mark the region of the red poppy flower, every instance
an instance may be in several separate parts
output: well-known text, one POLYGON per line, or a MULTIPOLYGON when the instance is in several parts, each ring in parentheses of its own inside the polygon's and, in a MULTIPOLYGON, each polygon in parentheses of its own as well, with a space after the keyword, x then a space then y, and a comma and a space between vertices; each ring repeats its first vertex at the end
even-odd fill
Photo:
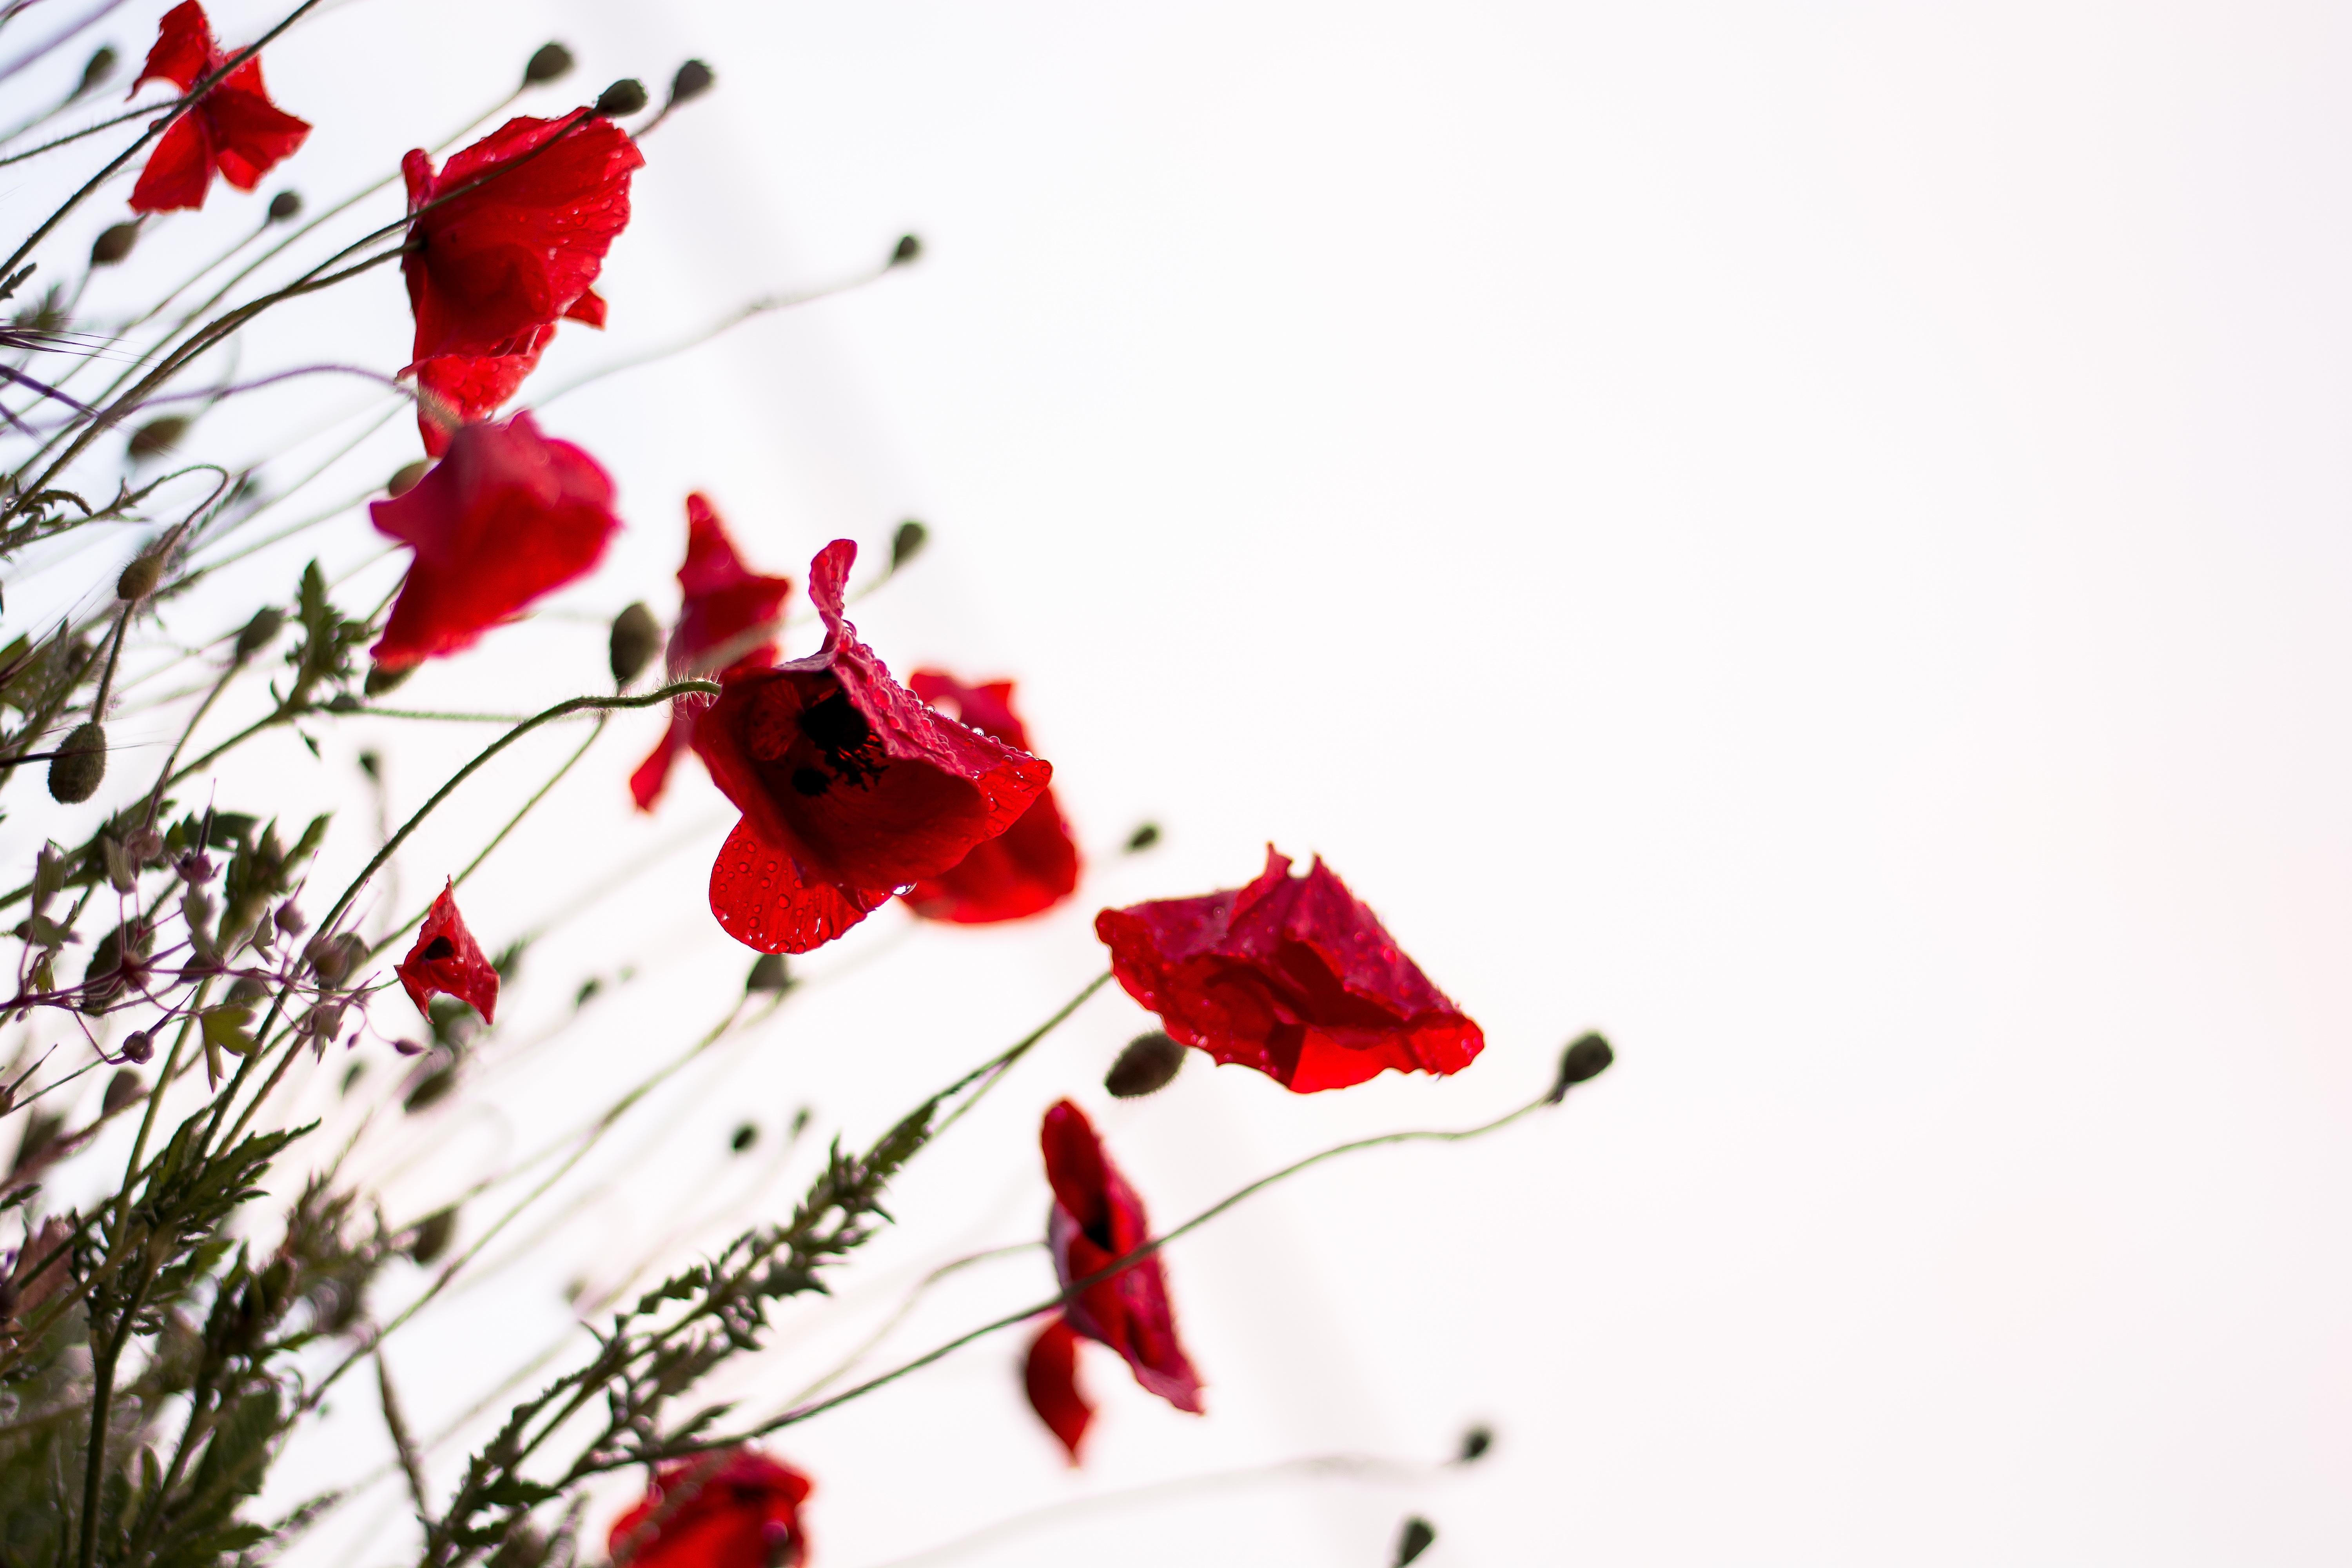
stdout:
POLYGON ((1298 1093, 1347 1087, 1390 1068, 1451 1074, 1467 1066, 1484 1047, 1483 1031, 1439 991, 1319 858, 1305 878, 1289 877, 1290 861, 1269 847, 1265 871, 1246 888, 1194 898, 1149 902, 1097 914, 1097 934, 1111 950, 1114 973, 1130 995, 1160 1016, 1169 1035, 1220 1061, 1254 1067, 1298 1093))
MULTIPOLYGON (((792 585, 790 578, 758 575, 745 564, 708 499, 698 492, 688 496, 688 539, 685 559, 677 575, 684 594, 681 611, 668 643, 667 668, 674 679, 716 659, 730 673, 772 666, 780 652, 772 632, 761 632, 778 621, 792 585)), ((709 706, 709 699, 697 694, 674 702, 670 725, 660 744, 632 775, 629 787, 638 810, 651 811, 661 795, 675 760, 690 744, 695 713, 709 706)))
POLYGON ((419 423, 428 453, 437 454, 450 435, 449 420, 472 421, 492 413, 519 389, 562 318, 603 327, 606 306, 592 289, 611 243, 630 220, 629 179, 645 160, 630 137, 610 120, 584 110, 555 121, 520 116, 450 158, 436 175, 425 151, 412 150, 402 161, 413 223, 402 266, 416 324, 410 372, 445 408, 420 405, 419 423))
POLYGON ((975 845, 1005 832, 1046 786, 1051 764, 936 713, 897 682, 842 615, 844 586, 856 551, 852 542, 835 541, 812 563, 808 591, 828 630, 819 653, 770 668, 728 672, 714 704, 696 716, 691 743, 720 789, 744 814, 713 864, 709 902, 723 930, 761 952, 802 953, 836 937, 904 887, 959 864, 975 845))
POLYGON ((396 669, 468 648, 488 628, 513 618, 532 601, 593 569, 620 522, 611 510, 612 483, 604 469, 579 447, 542 436, 528 411, 503 422, 469 424, 457 431, 442 460, 404 495, 370 505, 376 530, 414 547, 415 556, 382 638, 372 651, 377 665, 396 669))
POLYGON ((614 1521, 607 1541, 614 1568, 795 1568, 806 1559, 806 1540, 797 1511, 813 1489, 806 1477, 750 1447, 673 1461, 658 1468, 646 1498, 614 1521))
MULTIPOLYGON (((1049 1212, 1048 1242, 1065 1290, 1150 1240, 1150 1226, 1140 1199, 1109 1161, 1088 1121, 1075 1104, 1064 1099, 1047 1110, 1040 1138, 1054 1202, 1049 1212)), ((1156 1253, 1066 1302, 1061 1316, 1074 1333, 1108 1345, 1125 1358, 1139 1384, 1183 1411, 1202 1414, 1201 1381, 1178 1341, 1160 1258, 1156 1253)), ((1091 1415, 1075 1384, 1075 1345, 1065 1363, 1059 1349, 1043 1338, 1032 1347, 1027 1380, 1034 1407, 1076 1459, 1077 1443, 1091 1415)))
MULTIPOLYGON (((1021 919, 1049 908, 1075 891, 1079 873, 1079 855, 1049 787, 1003 835, 976 846, 961 862, 937 876, 921 879, 904 898, 919 916, 956 923, 986 923, 1021 919)), ((965 724, 1023 752, 1028 749, 1025 728, 1010 705, 1013 683, 1001 680, 970 687, 943 672, 925 668, 911 675, 908 684, 921 700, 965 724)))
POLYGON ((425 1012, 432 994, 450 994, 472 1005, 486 1023, 493 1022, 499 984, 498 973, 467 929, 455 901, 453 885, 447 885, 428 911, 411 951, 394 970, 419 1013, 425 1012))
MULTIPOLYGON (((174 121, 160 138, 132 190, 129 205, 139 213, 202 208, 215 172, 237 189, 251 192, 264 174, 300 147, 311 126, 275 107, 268 99, 257 54, 231 71, 174 121)), ((215 45, 206 15, 197 0, 185 0, 163 16, 158 37, 131 90, 133 97, 149 80, 166 80, 185 93, 202 78, 219 68, 231 55, 215 45)))
POLYGON ((1031 1405, 1065 1448, 1071 1467, 1081 1463, 1081 1445, 1096 1411, 1076 1384, 1078 1337, 1064 1318, 1056 1314, 1032 1342, 1024 1364, 1024 1386, 1031 1405))

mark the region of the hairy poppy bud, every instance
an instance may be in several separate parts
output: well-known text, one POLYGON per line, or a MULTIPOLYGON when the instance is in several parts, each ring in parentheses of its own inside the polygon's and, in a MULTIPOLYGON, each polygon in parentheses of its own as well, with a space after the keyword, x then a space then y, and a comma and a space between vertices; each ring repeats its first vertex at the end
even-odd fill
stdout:
POLYGON ((130 1062, 142 1064, 152 1059, 154 1052, 152 1037, 144 1031, 131 1033, 119 1047, 121 1058, 130 1062))
POLYGON ((142 1077, 133 1069, 126 1068, 118 1071, 108 1082, 102 1100, 102 1114, 110 1117, 139 1100, 145 1091, 142 1077))
POLYGON ((363 689, 366 696, 374 697, 390 693, 406 681, 417 667, 410 665, 389 668, 381 665, 372 665, 363 682, 363 689))
POLYGON ((420 1265, 430 1265, 446 1253, 454 1237, 457 1210, 452 1207, 436 1211, 418 1223, 406 1250, 413 1260, 420 1265))
POLYGON ((92 721, 73 729, 50 762, 47 775, 47 787, 54 800, 66 804, 79 804, 91 798, 102 782, 106 769, 106 736, 103 725, 92 721))
POLYGON ((283 610, 274 606, 267 606, 257 612, 238 634, 234 649, 234 659, 240 664, 269 645, 282 629, 286 617, 283 610))
POLYGON ((1177 1076, 1182 1066, 1186 1050, 1162 1031, 1152 1031, 1138 1037, 1124 1048, 1105 1078, 1105 1089, 1115 1098, 1140 1098, 1160 1090, 1177 1076))
POLYGON ((562 43, 551 41, 535 51, 527 61, 522 79, 525 86, 541 85, 554 81, 568 74, 573 68, 574 61, 571 52, 562 43))
POLYGON ((893 268, 909 265, 919 259, 922 253, 922 243, 915 234, 906 234, 901 237, 894 247, 888 265, 893 268))
POLYGON ((303 207, 303 199, 298 192, 289 188, 274 194, 267 209, 267 221, 271 224, 283 223, 299 216, 303 207))
POLYGON ((679 67, 671 84, 669 101, 671 105, 682 104, 705 94, 715 84, 715 72, 704 61, 690 58, 679 67))
POLYGON ((186 432, 192 421, 183 416, 164 416, 142 425, 131 434, 126 449, 133 461, 142 461, 162 456, 174 449, 186 432))
POLYGON ((928 530, 919 521, 909 519, 901 522, 894 532, 892 540, 891 566, 894 571, 911 561, 921 552, 928 542, 928 530))
POLYGON ((737 1153, 748 1152, 757 1142, 758 1131, 756 1124, 745 1122, 736 1128, 730 1140, 730 1151, 737 1153))
POLYGON ((135 221, 115 224, 102 231, 93 244, 90 255, 90 263, 92 267, 118 265, 130 255, 140 233, 140 225, 135 221))
POLYGON ((1605 1038, 1596 1032, 1589 1032, 1576 1038, 1564 1051, 1557 1081, 1548 1099, 1554 1104, 1562 1100, 1570 1088, 1596 1077, 1613 1062, 1613 1050, 1605 1038))
POLYGON ((89 57, 80 79, 72 95, 77 100, 105 82, 112 74, 118 60, 117 51, 110 46, 102 45, 89 57))
POLYGON ((385 486, 388 497, 396 498, 404 494, 415 487, 432 468, 431 459, 420 458, 403 466, 391 476, 385 486))
POLYGON ((609 653, 611 671, 617 685, 625 687, 642 671, 658 649, 662 637, 661 627, 646 604, 639 602, 630 605, 614 617, 610 632, 609 653))
POLYGON ((1459 1464, 1470 1464, 1481 1458, 1492 1448, 1495 1436, 1489 1427, 1479 1424, 1465 1431, 1455 1462, 1459 1464))
POLYGON ((782 954, 762 954, 754 962, 746 983, 747 992, 785 992, 794 984, 782 954))
POLYGON ((649 100, 649 95, 641 81, 629 78, 619 79, 607 88, 595 102, 594 110, 597 114, 614 118, 625 117, 642 111, 649 100))
POLYGON ((1126 843, 1126 851, 1130 854, 1139 853, 1150 847, 1158 842, 1162 832, 1155 822, 1144 822, 1134 830, 1126 843))
POLYGON ((1404 1568, 1421 1556, 1434 1542, 1436 1535, 1433 1526, 1423 1518, 1413 1516, 1405 1521, 1399 1538, 1393 1561, 1396 1568, 1404 1568))
POLYGON ((160 580, 163 567, 163 560, 161 552, 149 552, 139 556, 126 565, 117 579, 117 598, 126 603, 136 603, 152 593, 160 580))

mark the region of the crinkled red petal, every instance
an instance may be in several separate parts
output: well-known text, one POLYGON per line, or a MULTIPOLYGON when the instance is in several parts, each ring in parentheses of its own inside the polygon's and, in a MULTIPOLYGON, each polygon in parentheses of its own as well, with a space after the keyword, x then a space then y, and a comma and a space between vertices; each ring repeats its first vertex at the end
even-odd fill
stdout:
POLYGON ((651 812, 664 792, 668 775, 680 754, 689 748, 693 717, 679 705, 674 704, 670 722, 660 742, 630 776, 629 786, 635 807, 642 812, 651 812))
MULTIPOLYGON (((1050 788, 1004 834, 976 846, 961 863, 936 877, 919 880, 905 898, 920 917, 953 923, 991 923, 1026 918, 1051 908, 1075 891, 1080 873, 1080 857, 1050 788)), ((1028 747, 1025 728, 1012 707, 1013 682, 1000 681, 967 685, 943 671, 919 668, 909 679, 908 687, 927 704, 963 724, 1019 750, 1028 747)))
POLYGON ((1079 1337, 1058 1314, 1048 1322, 1030 1345, 1024 1363, 1024 1388, 1034 1411, 1066 1449, 1069 1465, 1075 1468, 1081 1463, 1081 1446, 1096 1410, 1086 1398, 1076 1380, 1079 1337))
POLYGON ((133 98, 149 80, 166 80, 184 93, 215 65, 214 39, 207 17, 198 0, 184 0, 161 17, 158 37, 127 97, 133 98))
POLYGON ((268 100, 257 57, 247 60, 204 100, 199 111, 210 120, 218 170, 225 180, 240 190, 251 191, 268 171, 300 148, 311 130, 310 123, 285 112, 268 100))
POLYGON ((451 994, 473 1006, 486 1022, 493 1022, 499 984, 498 973, 469 931, 455 901, 453 886, 446 886, 431 908, 407 956, 394 969, 412 1002, 424 1013, 432 994, 451 994))
POLYGON ((889 898, 893 889, 843 887, 807 879, 789 852, 769 845, 747 818, 739 822, 714 861, 709 886, 710 908, 722 929, 738 941, 760 952, 795 954, 811 951, 844 933, 889 898))
POLYGON ((202 208, 214 174, 215 155, 209 124, 200 110, 192 110, 174 121, 159 139, 131 194, 129 204, 134 212, 148 213, 202 208))
POLYGON ((683 593, 681 612, 668 645, 668 666, 675 676, 696 670, 707 656, 725 650, 730 670, 763 668, 774 664, 778 650, 772 637, 737 647, 755 629, 780 621, 793 584, 789 578, 756 574, 742 559, 708 498, 698 492, 688 496, 688 539, 686 554, 677 575, 683 593))
POLYGON ((813 1489, 805 1477, 751 1448, 670 1462, 659 1468, 645 1499, 616 1520, 608 1534, 608 1554, 620 1568, 793 1568, 805 1560, 806 1543, 797 1512, 813 1489))

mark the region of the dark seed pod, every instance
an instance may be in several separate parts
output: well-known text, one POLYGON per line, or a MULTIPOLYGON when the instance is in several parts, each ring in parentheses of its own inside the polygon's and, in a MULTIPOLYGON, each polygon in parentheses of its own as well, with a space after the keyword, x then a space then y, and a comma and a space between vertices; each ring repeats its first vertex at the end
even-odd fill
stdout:
POLYGON ((1161 836, 1161 830, 1156 823, 1145 822, 1138 826, 1130 836, 1125 847, 1129 854, 1139 853, 1154 846, 1161 836))
POLYGON ((135 221, 115 224, 102 231, 93 244, 90 255, 90 263, 92 267, 118 265, 130 255, 139 236, 140 225, 135 221))
POLYGON ((391 476, 386 484, 387 496, 396 498, 404 494, 417 484, 433 467, 430 459, 421 458, 403 466, 391 476))
POLYGON ((299 192, 285 188, 273 195, 267 210, 267 220, 272 224, 287 222, 299 216, 303 207, 303 200, 299 192))
POLYGON ((1490 1451, 1494 1443, 1494 1435, 1490 1427, 1479 1424, 1469 1428, 1464 1434, 1455 1462, 1465 1465, 1475 1462, 1490 1451))
POLYGON ((446 1253, 454 1237, 457 1210, 452 1207, 434 1212, 417 1224, 407 1250, 412 1259, 419 1265, 430 1265, 446 1253))
POLYGON ((81 78, 72 96, 79 99, 101 85, 111 77, 118 60, 117 51, 110 46, 102 45, 89 57, 81 78))
POLYGON ((780 993, 789 990, 794 982, 788 971, 785 959, 780 954, 763 954, 754 961, 746 983, 746 988, 749 993, 770 992, 780 993))
POLYGON ((740 1153, 747 1152, 756 1143, 758 1137, 758 1128, 754 1123, 745 1122, 736 1128, 730 1140, 730 1148, 733 1152, 740 1153))
POLYGON ((1417 1559, 1434 1542, 1437 1535, 1433 1525, 1423 1518, 1413 1516, 1405 1521, 1399 1536, 1394 1561, 1395 1568, 1404 1568, 1417 1559))
POLYGON ((160 581, 163 567, 163 555, 152 552, 137 557, 126 565, 118 577, 117 589, 118 598, 126 603, 136 603, 152 593, 160 581))
POLYGON ((187 417, 180 416, 164 416, 142 425, 131 434, 126 449, 132 461, 144 461, 164 455, 174 449, 184 436, 191 423, 187 417))
POLYGON ((286 620, 284 610, 269 605, 257 612, 237 636, 234 650, 234 659, 241 664, 269 645, 278 635, 286 620))
POLYGON ((137 1101, 144 1095, 144 1085, 140 1074, 129 1068, 123 1068, 112 1076, 106 1087, 102 1101, 102 1115, 111 1117, 137 1101))
POLYGON ((690 58, 679 67, 671 84, 669 101, 673 106, 689 101, 705 94, 715 83, 715 72, 704 61, 690 58))
POLYGON ((893 268, 909 265, 921 258, 923 246, 919 237, 910 233, 902 236, 894 247, 888 265, 893 268))
POLYGON ((609 643, 610 669, 617 686, 625 687, 641 673, 658 649, 663 637, 660 626, 647 606, 641 602, 631 604, 615 616, 611 628, 609 643))
POLYGON ((629 78, 615 81, 602 93, 594 104, 594 112, 608 117, 625 117, 637 113, 644 110, 649 100, 649 95, 641 81, 629 78))
POLYGON ((131 1035, 122 1042, 119 1053, 127 1061, 142 1064, 152 1059, 154 1050, 152 1037, 142 1030, 131 1035))
POLYGON ((365 696, 375 697, 390 693, 406 681, 417 668, 414 665, 388 668, 379 664, 371 666, 363 683, 365 696))
POLYGON ((1105 1089, 1116 1099, 1139 1098, 1157 1092, 1174 1079, 1183 1065, 1186 1050, 1162 1031, 1152 1031, 1135 1037, 1121 1052, 1105 1078, 1105 1089))
POLYGON ((928 542, 928 530, 919 521, 908 519, 899 524, 892 538, 891 567, 894 571, 910 562, 922 552, 928 542))
POLYGON ((47 784, 53 798, 63 804, 79 804, 91 798, 103 780, 106 770, 106 735, 102 725, 91 721, 72 731, 49 763, 47 784))
POLYGON ((1591 1079, 1606 1069, 1614 1060, 1613 1050, 1606 1039, 1596 1032, 1588 1032, 1572 1042, 1564 1051, 1557 1081, 1549 1097, 1549 1102, 1558 1103, 1573 1086, 1591 1079))
POLYGON ((562 43, 551 41, 542 46, 530 56, 524 69, 522 80, 525 86, 543 85, 556 80, 566 75, 573 68, 574 61, 571 51, 562 43))

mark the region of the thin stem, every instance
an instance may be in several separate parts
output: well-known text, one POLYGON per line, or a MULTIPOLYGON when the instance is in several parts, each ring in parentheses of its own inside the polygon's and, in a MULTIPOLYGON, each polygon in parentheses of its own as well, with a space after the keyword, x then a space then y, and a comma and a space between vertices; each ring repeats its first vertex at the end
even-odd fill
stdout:
POLYGON ((420 1456, 396 1394, 386 1362, 379 1351, 375 1355, 381 1408, 398 1457, 400 1468, 407 1479, 419 1520, 430 1524, 431 1513, 420 1456))

